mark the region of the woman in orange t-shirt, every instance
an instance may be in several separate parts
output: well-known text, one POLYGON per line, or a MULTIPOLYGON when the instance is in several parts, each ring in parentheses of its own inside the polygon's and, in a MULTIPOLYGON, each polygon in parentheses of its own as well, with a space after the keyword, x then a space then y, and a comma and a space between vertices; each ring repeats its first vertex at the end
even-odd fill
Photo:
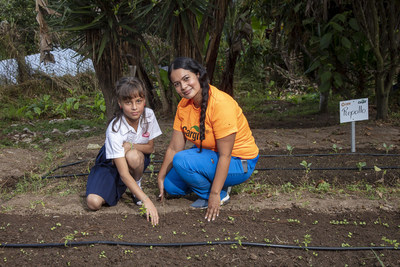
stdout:
POLYGON ((200 198, 190 205, 195 208, 207 208, 206 219, 213 220, 219 215, 220 206, 228 202, 230 187, 245 182, 253 172, 258 159, 259 151, 247 121, 240 107, 232 97, 209 84, 208 76, 204 67, 196 61, 190 58, 181 57, 175 59, 168 70, 169 79, 182 99, 178 105, 173 127, 173 134, 158 175, 158 183, 161 201, 163 200, 165 191, 171 195, 184 195, 194 192, 200 198), (185 149, 187 139, 195 145, 190 149, 185 149))

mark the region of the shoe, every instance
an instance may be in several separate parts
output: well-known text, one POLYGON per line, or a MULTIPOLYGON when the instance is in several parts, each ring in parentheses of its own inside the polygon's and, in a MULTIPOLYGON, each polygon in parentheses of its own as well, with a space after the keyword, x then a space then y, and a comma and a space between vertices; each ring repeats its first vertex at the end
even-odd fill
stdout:
MULTIPOLYGON (((200 198, 198 199, 190 205, 192 207, 198 209, 204 209, 208 207, 208 200, 200 198)), ((220 201, 221 206, 227 204, 229 202, 230 198, 229 194, 228 194, 220 201)))
POLYGON ((200 209, 204 209, 208 207, 208 200, 206 199, 199 198, 190 205, 193 208, 200 209))
POLYGON ((132 196, 133 203, 134 203, 138 206, 142 206, 142 204, 143 204, 141 200, 135 197, 137 196, 133 195, 132 196))
POLYGON ((230 201, 230 197, 228 193, 221 201, 221 206, 226 204, 230 201))

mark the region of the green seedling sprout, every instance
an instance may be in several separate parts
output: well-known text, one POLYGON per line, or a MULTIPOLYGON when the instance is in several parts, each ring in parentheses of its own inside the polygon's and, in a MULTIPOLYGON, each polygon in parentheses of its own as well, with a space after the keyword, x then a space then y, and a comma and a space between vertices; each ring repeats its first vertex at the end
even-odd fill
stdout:
POLYGON ((335 153, 339 153, 337 152, 343 148, 341 147, 339 147, 335 144, 332 145, 332 149, 335 153))
POLYGON ((139 213, 142 217, 143 216, 147 214, 147 210, 144 204, 142 204, 142 205, 139 209, 139 213))
POLYGON ((366 162, 359 162, 355 165, 357 165, 357 167, 361 173, 362 168, 366 166, 366 162))
POLYGON ((310 167, 312 164, 313 163, 308 163, 304 160, 299 164, 305 168, 306 175, 307 174, 310 172, 310 167))
POLYGON ((289 153, 289 155, 293 155, 292 154, 294 147, 293 147, 289 144, 287 144, 286 147, 289 153))
MULTIPOLYGON (((384 177, 387 171, 388 170, 384 170, 382 173, 382 178, 376 182, 384 182, 384 177)), ((376 166, 374 166, 374 168, 376 175, 376 177, 381 170, 382 172, 382 169, 376 166)))
POLYGON ((387 155, 389 151, 393 146, 394 145, 389 145, 389 146, 385 143, 383 143, 383 146, 385 149, 387 155))

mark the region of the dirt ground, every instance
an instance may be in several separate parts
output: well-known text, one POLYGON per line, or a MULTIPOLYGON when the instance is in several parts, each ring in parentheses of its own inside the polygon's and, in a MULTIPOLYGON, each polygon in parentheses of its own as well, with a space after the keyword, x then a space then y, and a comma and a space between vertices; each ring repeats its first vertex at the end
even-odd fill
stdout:
MULTIPOLYGON (((49 178, 45 188, 36 193, 19 194, 10 199, 1 200, 0 243, 14 247, 0 247, 0 266, 32 265, 81 266, 89 265, 110 266, 127 266, 133 263, 144 266, 223 266, 227 265, 240 266, 400 266, 400 251, 396 249, 400 239, 400 200, 388 193, 400 183, 399 156, 400 128, 391 124, 371 121, 356 122, 356 154, 351 154, 350 124, 339 125, 336 118, 314 116, 285 122, 255 122, 249 119, 261 156, 257 167, 258 171, 244 187, 234 189, 229 203, 223 207, 219 218, 214 222, 204 221, 205 212, 188 208, 194 196, 167 200, 164 204, 156 202, 161 217, 160 224, 154 228, 140 216, 138 207, 133 204, 127 193, 116 207, 105 207, 97 212, 88 212, 84 200, 86 175, 97 153, 98 149, 88 149, 89 144, 103 145, 104 137, 99 136, 71 141, 62 146, 63 156, 54 160, 52 167, 84 161, 78 164, 59 169, 49 175, 83 174, 74 178, 49 178), (319 184, 325 183, 331 186, 346 186, 355 190, 367 183, 377 188, 386 185, 376 194, 367 198, 356 194, 343 193, 331 194, 320 189, 319 184), (307 184, 320 190, 316 193, 309 189, 291 191, 291 185, 307 184), (80 185, 78 192, 70 193, 67 185, 80 185), (308 173, 300 164, 303 160, 311 164, 308 173), (393 146, 387 155, 382 143, 393 146), (282 187, 283 191, 270 191, 273 185, 282 187), (365 167, 361 170, 356 167, 359 162, 366 162, 365 167), (334 143, 340 155, 332 155, 334 143), (288 155, 287 144, 293 148, 292 156, 288 155), (116 242, 111 244, 99 244, 100 241, 116 242), (373 169, 374 165, 381 168, 380 173, 373 169), (64 192, 56 191, 62 183, 64 192), (77 242, 70 246, 63 245, 67 242, 77 242), (35 244, 23 246, 17 244, 35 244)), ((38 171, 44 159, 43 153, 24 149, 2 148, 0 152, 0 188, 13 188, 24 174, 38 171)), ((156 140, 155 167, 156 171, 171 134, 172 120, 159 120, 164 134, 156 140)), ((147 172, 143 186, 152 199, 156 200, 157 190, 154 176, 147 172)))

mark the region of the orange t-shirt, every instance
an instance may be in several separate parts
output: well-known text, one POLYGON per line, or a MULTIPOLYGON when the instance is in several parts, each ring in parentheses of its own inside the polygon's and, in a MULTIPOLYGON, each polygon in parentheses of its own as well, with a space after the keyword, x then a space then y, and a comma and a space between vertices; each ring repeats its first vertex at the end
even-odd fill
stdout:
MULTIPOLYGON (((259 151, 251 131, 247 120, 237 102, 231 96, 211 85, 210 85, 208 105, 206 113, 205 126, 205 139, 202 143, 202 147, 210 150, 217 151, 216 139, 220 139, 236 132, 236 136, 232 152, 232 156, 244 159, 253 159, 258 155, 259 151)), ((200 148, 200 115, 201 109, 194 107, 193 100, 182 98, 178 105, 173 127, 176 131, 182 131, 187 139, 200 148)))

